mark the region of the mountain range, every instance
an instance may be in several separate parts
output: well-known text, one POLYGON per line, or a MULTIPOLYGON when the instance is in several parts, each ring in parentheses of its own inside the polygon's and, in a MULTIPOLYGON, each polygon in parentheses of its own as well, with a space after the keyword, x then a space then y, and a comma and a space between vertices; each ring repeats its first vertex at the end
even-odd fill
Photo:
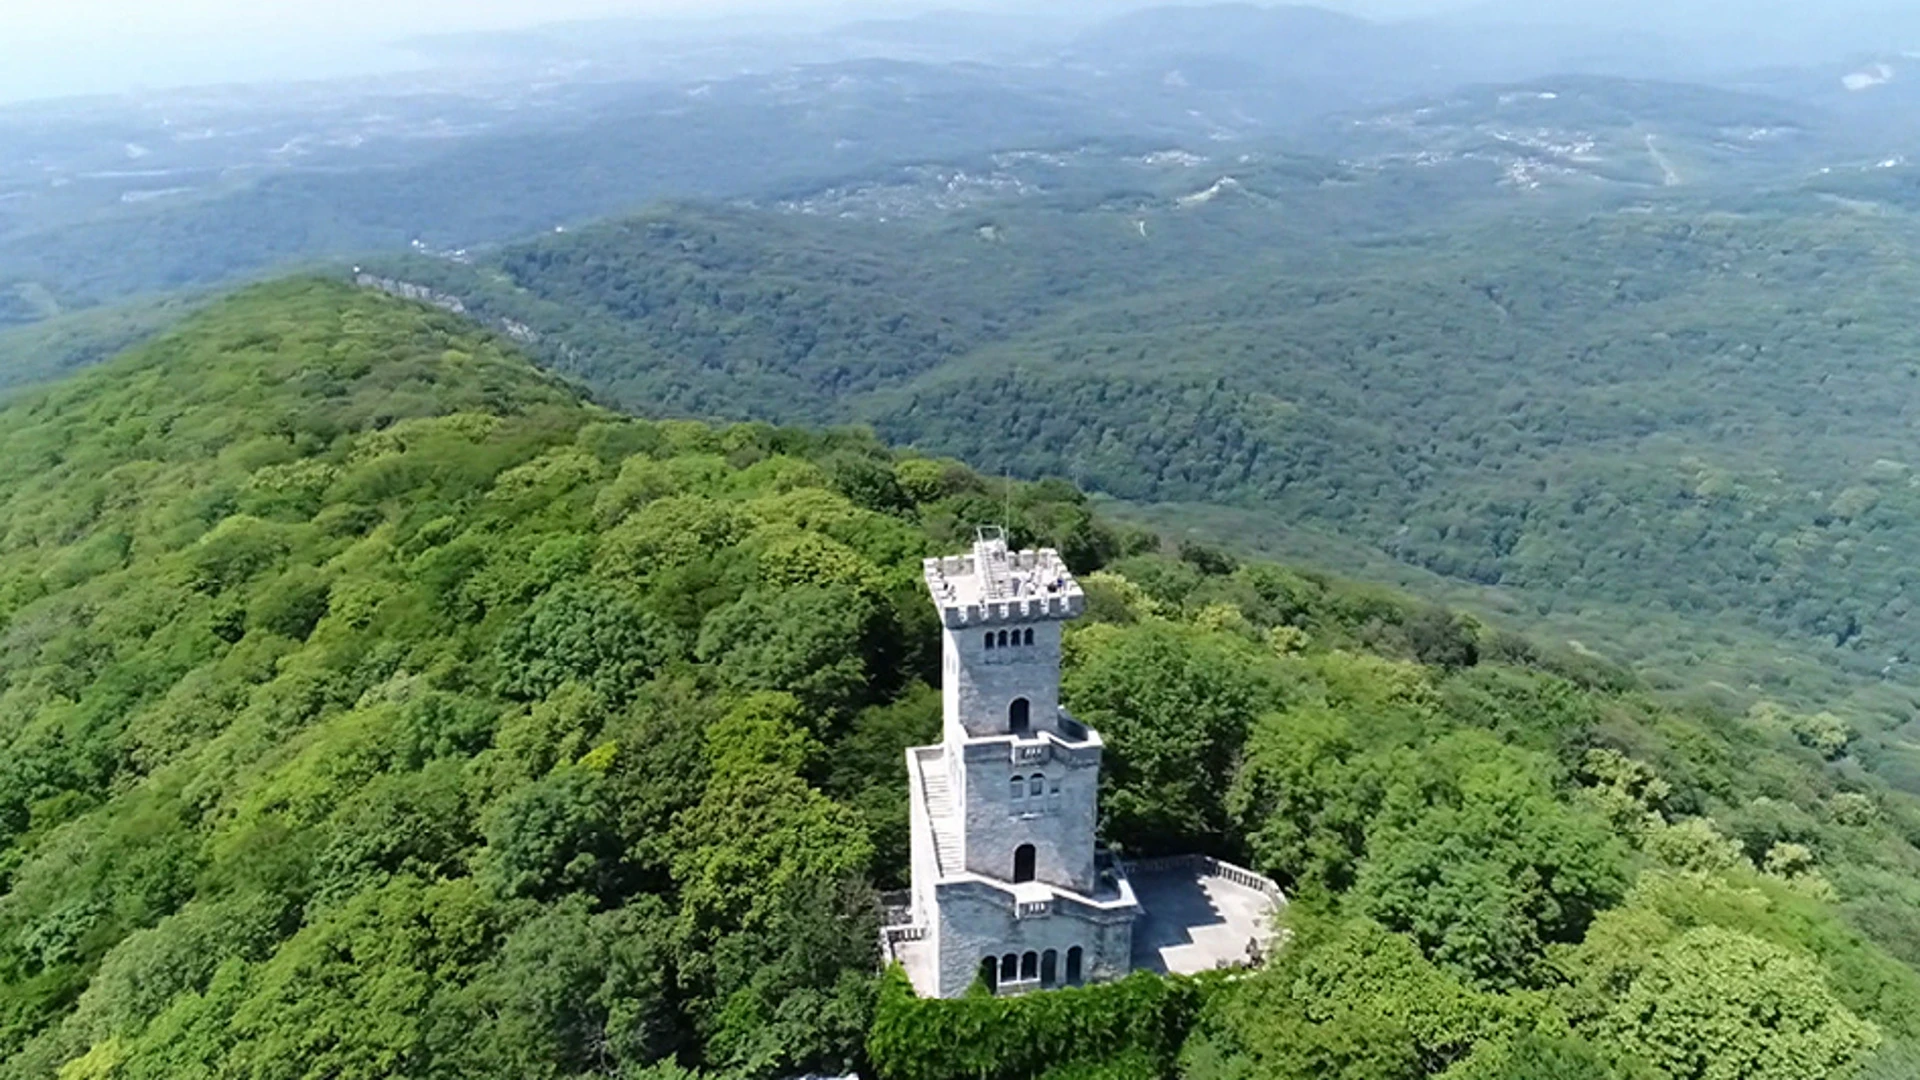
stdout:
POLYGON ((1496 5, 1417 18, 1239 5, 1143 10, 1096 2, 912 16, 849 9, 854 26, 596 24, 418 42, 441 66, 362 82, 34 104, 0 112, 0 1080, 439 1080, 776 1080, 830 1073, 898 1080, 1905 1080, 1920 1073, 1920 589, 1909 555, 1920 543, 1920 344, 1909 312, 1920 285, 1920 140, 1900 17, 1842 4, 1806 16, 1799 43, 1680 4, 1496 5), (1061 649, 1061 702, 1103 737, 1101 839, 1121 864, 1193 851, 1268 875, 1287 896, 1284 946, 1255 971, 921 1002, 879 964, 887 898, 911 873, 906 749, 938 737, 941 664, 922 560, 964 550, 987 523, 1063 556, 1088 598, 1061 649))

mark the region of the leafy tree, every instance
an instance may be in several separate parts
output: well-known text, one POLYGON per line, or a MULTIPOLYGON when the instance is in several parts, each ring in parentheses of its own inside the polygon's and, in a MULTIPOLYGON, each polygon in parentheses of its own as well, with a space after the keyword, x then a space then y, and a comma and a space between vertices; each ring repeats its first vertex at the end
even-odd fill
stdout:
POLYGON ((1849 1076, 1879 1043, 1879 1033, 1835 1001, 1812 962, 1749 936, 1712 926, 1688 931, 1655 950, 1599 1025, 1600 1030, 1673 1076, 1685 1080, 1735 1078, 1818 1080, 1849 1076))
POLYGON ((1602 823, 1561 806, 1520 755, 1477 736, 1457 736, 1434 747, 1427 758, 1385 789, 1386 822, 1369 836, 1367 857, 1354 887, 1362 910, 1392 929, 1409 932, 1434 960, 1495 986, 1525 980, 1546 944, 1578 942, 1594 916, 1620 899, 1625 889, 1624 853, 1602 823))
POLYGON ((602 776, 588 768, 564 767, 509 794, 489 808, 481 821, 488 845, 483 857, 486 878, 505 896, 527 896, 546 899, 577 890, 599 892, 613 887, 623 850, 614 824, 615 816, 602 776))
POLYGON ((1215 779, 1228 776, 1258 708, 1263 687, 1248 647, 1230 637, 1164 624, 1150 624, 1123 635, 1097 625, 1072 639, 1076 656, 1085 658, 1074 665, 1062 685, 1063 698, 1079 718, 1102 733, 1114 749, 1112 764, 1102 774, 1104 829, 1141 852, 1176 851, 1225 836, 1227 829, 1223 792, 1215 779))
POLYGON ((492 962, 448 1002, 438 1039, 445 1040, 449 1068, 551 1078, 622 1073, 651 1065, 676 1048, 682 1038, 672 1000, 671 968, 666 949, 666 916, 652 903, 594 914, 585 896, 570 896, 509 932, 492 962))
POLYGON ((774 593, 756 592, 713 614, 702 628, 696 655, 703 661, 714 664, 728 684, 742 690, 768 690, 794 694, 821 723, 861 705, 868 690, 870 675, 866 659, 880 612, 866 595, 842 586, 803 586, 774 593))
POLYGON ((656 621, 638 603, 617 587, 598 583, 568 583, 545 595, 500 638, 501 690, 523 698, 545 697, 571 678, 589 683, 610 696, 621 697, 630 694, 678 650, 671 632, 656 621))

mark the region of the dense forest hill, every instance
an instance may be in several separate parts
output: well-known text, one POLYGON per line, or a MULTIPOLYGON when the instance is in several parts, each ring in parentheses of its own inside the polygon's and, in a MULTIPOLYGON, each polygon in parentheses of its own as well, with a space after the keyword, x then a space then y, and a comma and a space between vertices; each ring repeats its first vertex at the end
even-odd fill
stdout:
POLYGON ((1910 1077, 1920 1057, 1920 804, 1860 768, 1832 715, 1674 711, 1617 670, 1397 596, 1108 525, 1063 481, 1013 485, 847 433, 628 419, 587 404, 496 339, 444 313, 329 283, 296 280, 221 300, 161 339, 0 411, 0 1075, 12 1080, 221 1076, 763 1078, 852 1065, 884 1078, 1136 1076, 1495 1080, 1746 1077, 1793 1080, 1910 1077), (1010 1001, 913 1002, 877 970, 875 888, 896 886, 907 864, 904 748, 938 732, 937 627, 917 581, 920 557, 964 545, 977 521, 1007 518, 1018 541, 1059 547, 1087 586, 1090 617, 1068 637, 1065 701, 1107 737, 1105 839, 1134 856, 1197 849, 1244 860, 1288 885, 1292 938, 1268 968, 1239 980, 1131 981, 1010 1001))
MULTIPOLYGON (((1095 147, 899 174, 760 207, 678 206, 460 263, 422 259, 384 263, 378 273, 436 287, 482 318, 530 328, 544 362, 640 413, 873 425, 885 438, 1024 476, 1060 475, 1132 504, 1237 510, 1226 536, 1286 553, 1338 546, 1395 562, 1461 585, 1498 590, 1507 609, 1642 666, 1662 685, 1853 712, 1885 732, 1876 763, 1920 791, 1920 756, 1903 732, 1920 688, 1909 654, 1919 628, 1905 552, 1920 526, 1911 448, 1918 343, 1902 311, 1913 290, 1920 221, 1897 199, 1834 193, 1835 171, 1757 194, 1586 178, 1538 188, 1510 183, 1516 159, 1478 156, 1367 161, 1095 147)), ((1164 525, 1222 515, 1155 512, 1164 525)), ((1457 136, 1441 110, 1421 122, 1457 136)), ((1596 111, 1570 92, 1574 117, 1596 111)))

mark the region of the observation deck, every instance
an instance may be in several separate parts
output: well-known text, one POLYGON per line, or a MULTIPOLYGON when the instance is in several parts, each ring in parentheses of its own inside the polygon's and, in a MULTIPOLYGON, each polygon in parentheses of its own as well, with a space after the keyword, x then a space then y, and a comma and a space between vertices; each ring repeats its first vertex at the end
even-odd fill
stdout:
POLYGON ((1010 552, 1001 529, 982 528, 971 554, 924 560, 924 575, 930 593, 947 627, 952 628, 1045 618, 1066 620, 1077 617, 1085 610, 1085 594, 1056 550, 1010 552))

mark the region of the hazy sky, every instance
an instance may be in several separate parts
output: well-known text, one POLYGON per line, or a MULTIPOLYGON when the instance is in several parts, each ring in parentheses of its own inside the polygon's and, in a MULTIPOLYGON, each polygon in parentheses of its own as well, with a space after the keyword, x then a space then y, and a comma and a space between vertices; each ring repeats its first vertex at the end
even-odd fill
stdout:
MULTIPOLYGON (((396 38, 438 30, 494 29, 613 15, 644 14, 683 16, 722 11, 729 5, 695 0, 0 0, 0 100, 59 94, 123 91, 146 85, 304 77, 390 69, 405 59, 380 45, 396 38)), ((754 0, 754 7, 802 8, 800 0, 754 0)))
MULTIPOLYGON (((391 70, 409 59, 383 46, 394 39, 437 30, 500 29, 560 21, 622 15, 707 16, 758 11, 817 17, 823 26, 857 5, 865 13, 941 6, 1033 10, 1026 5, 1057 0, 0 0, 0 101, 197 83, 306 78, 391 70)), ((1321 5, 1377 15, 1424 7, 1456 6, 1469 0, 1320 0, 1321 5)), ((1168 0, 1079 0, 1116 7, 1140 6, 1168 0)))
MULTIPOLYGON (((198 83, 311 78, 390 70, 406 65, 411 58, 386 46, 396 39, 428 32, 511 28, 568 20, 627 15, 706 17, 753 11, 774 12, 827 27, 850 14, 899 13, 934 7, 1035 11, 1035 6, 1109 9, 1206 0, 0 0, 0 101, 198 83)), ((1838 20, 1842 28, 1916 21, 1920 0, 1255 0, 1272 3, 1301 2, 1375 16, 1401 16, 1449 9, 1478 8, 1528 20, 1567 19, 1724 36, 1763 25, 1800 35, 1800 23, 1838 20)))

